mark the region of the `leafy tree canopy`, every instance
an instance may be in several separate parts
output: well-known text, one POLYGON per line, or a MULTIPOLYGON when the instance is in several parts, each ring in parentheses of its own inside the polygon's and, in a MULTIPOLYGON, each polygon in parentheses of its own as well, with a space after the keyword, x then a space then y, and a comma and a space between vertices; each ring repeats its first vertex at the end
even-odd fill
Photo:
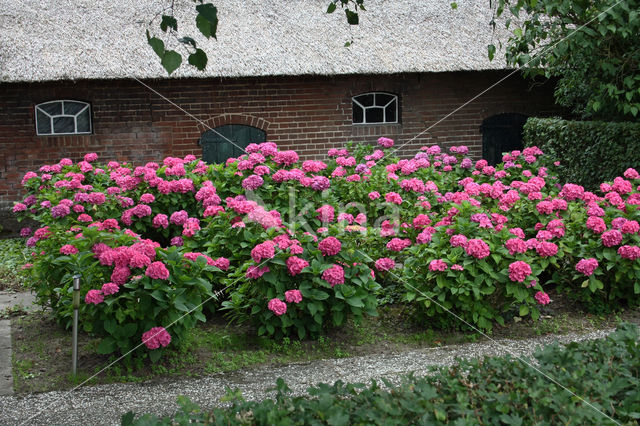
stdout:
MULTIPOLYGON (((640 0, 496 0, 495 16, 505 16, 505 22, 512 34, 505 43, 507 61, 510 65, 522 67, 528 75, 542 75, 558 78, 555 97, 558 104, 570 108, 584 118, 598 118, 610 120, 634 120, 640 111, 640 0)), ((495 50, 495 46, 489 46, 490 58, 495 50)))

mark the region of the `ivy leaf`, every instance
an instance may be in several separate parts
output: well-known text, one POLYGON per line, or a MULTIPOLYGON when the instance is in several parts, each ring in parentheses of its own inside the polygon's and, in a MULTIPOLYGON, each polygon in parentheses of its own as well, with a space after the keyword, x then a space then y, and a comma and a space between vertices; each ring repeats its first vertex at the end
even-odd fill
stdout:
POLYGON ((195 66, 198 70, 203 71, 206 67, 208 60, 206 53, 201 49, 196 49, 196 51, 188 57, 188 64, 195 66))
POLYGON ((488 56, 490 61, 494 59, 496 49, 495 45, 491 44, 487 46, 488 52, 488 56))
POLYGON ((216 38, 217 27, 218 23, 217 12, 217 8, 209 3, 197 5, 196 9, 198 12, 196 19, 196 26, 205 37, 209 38, 211 37, 216 38))
POLYGON ((162 59, 165 51, 164 42, 158 38, 154 37, 151 37, 148 31, 147 32, 147 37, 148 43, 152 48, 157 55, 162 59))
POLYGON ((348 9, 345 10, 347 21, 350 25, 358 25, 359 23, 359 17, 357 12, 354 12, 348 9))
POLYGON ((178 29, 177 21, 174 16, 162 15, 162 20, 160 24, 160 27, 163 32, 166 32, 169 27, 175 31, 178 29))
POLYGON ((456 10, 458 6, 457 3, 458 2, 452 2, 451 4, 451 8, 454 10, 456 10))
POLYGON ((330 3, 329 5, 326 13, 330 14, 334 12, 336 9, 336 4, 334 3, 330 3))
POLYGON ((182 61, 182 56, 173 50, 170 50, 165 52, 164 56, 162 58, 161 63, 165 70, 170 74, 177 69, 180 65, 182 61))

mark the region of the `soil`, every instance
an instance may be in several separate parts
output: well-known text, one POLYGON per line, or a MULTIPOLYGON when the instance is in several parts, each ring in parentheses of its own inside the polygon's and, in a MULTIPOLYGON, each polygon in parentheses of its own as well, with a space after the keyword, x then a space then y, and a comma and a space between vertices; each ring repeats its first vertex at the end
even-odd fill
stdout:
MULTIPOLYGON (((79 335, 78 377, 71 377, 71 333, 58 325, 49 313, 43 312, 24 314, 12 319, 14 387, 17 394, 69 389, 89 378, 92 384, 131 381, 163 382, 180 377, 200 377, 204 375, 225 373, 266 364, 277 365, 295 362, 305 362, 321 358, 337 358, 382 353, 397 353, 410 349, 480 341, 488 338, 480 333, 430 329, 427 324, 416 324, 407 309, 399 305, 381 307, 379 317, 367 319, 358 325, 351 322, 317 340, 298 341, 285 339, 279 342, 257 337, 250 327, 228 326, 222 317, 214 316, 195 330, 191 339, 183 348, 170 351, 156 364, 145 361, 120 360, 108 369, 103 368, 117 359, 94 353, 100 340, 83 333, 79 335)), ((570 332, 589 332, 597 329, 612 328, 622 320, 640 324, 640 309, 627 310, 616 314, 601 316, 586 314, 560 295, 553 295, 553 309, 544 309, 541 318, 535 322, 530 319, 509 322, 503 327, 496 325, 490 334, 491 338, 504 338, 521 339, 547 334, 562 334, 570 332)))

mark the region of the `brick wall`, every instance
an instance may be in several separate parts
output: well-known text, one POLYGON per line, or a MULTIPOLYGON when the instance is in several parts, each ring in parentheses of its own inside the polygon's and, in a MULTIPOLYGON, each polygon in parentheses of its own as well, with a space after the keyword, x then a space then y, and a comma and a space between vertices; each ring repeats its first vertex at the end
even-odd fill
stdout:
POLYGON ((207 128, 227 124, 247 124, 266 131, 268 139, 287 149, 296 149, 303 158, 322 157, 330 147, 342 147, 347 140, 373 142, 380 136, 392 137, 400 145, 412 141, 402 150, 408 154, 427 144, 467 144, 474 156, 480 157, 482 142, 480 127, 484 119, 496 114, 512 112, 540 116, 558 112, 552 101, 553 88, 549 84, 533 87, 516 74, 434 126, 436 122, 505 76, 505 72, 457 72, 453 73, 410 74, 379 76, 320 76, 218 79, 145 80, 144 85, 135 81, 92 81, 0 84, 0 210, 4 210, 21 197, 20 178, 25 172, 67 157, 78 161, 86 152, 97 152, 102 160, 124 160, 138 164, 168 156, 201 155, 198 139, 207 128), (56 99, 82 100, 91 103, 93 134, 73 136, 35 136, 34 105, 56 99), (384 91, 399 95, 400 123, 391 125, 352 125, 352 96, 371 91, 384 91))

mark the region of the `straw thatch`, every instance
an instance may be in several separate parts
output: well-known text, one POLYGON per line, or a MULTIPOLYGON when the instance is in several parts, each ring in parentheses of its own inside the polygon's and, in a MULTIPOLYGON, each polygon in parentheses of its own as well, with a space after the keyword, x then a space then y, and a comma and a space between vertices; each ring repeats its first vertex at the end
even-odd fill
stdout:
MULTIPOLYGON (((194 4, 191 0, 176 0, 181 35, 192 35, 209 55, 209 65, 204 73, 183 65, 172 77, 230 77, 286 75, 388 74, 393 73, 501 69, 506 67, 503 60, 488 61, 485 48, 495 37, 490 28, 491 13, 488 0, 459 0, 457 10, 451 10, 450 0, 367 0, 368 11, 362 12, 360 26, 349 26, 341 10, 326 15, 327 0, 208 0, 218 6, 220 22, 217 40, 205 40, 191 23, 195 15, 194 4), (348 49, 343 46, 350 39, 355 43, 348 49)), ((0 11, 0 81, 10 82, 72 79, 163 78, 168 77, 143 35, 150 19, 170 2, 166 0, 22 0, 18 1, 2 0, 0 11)))

